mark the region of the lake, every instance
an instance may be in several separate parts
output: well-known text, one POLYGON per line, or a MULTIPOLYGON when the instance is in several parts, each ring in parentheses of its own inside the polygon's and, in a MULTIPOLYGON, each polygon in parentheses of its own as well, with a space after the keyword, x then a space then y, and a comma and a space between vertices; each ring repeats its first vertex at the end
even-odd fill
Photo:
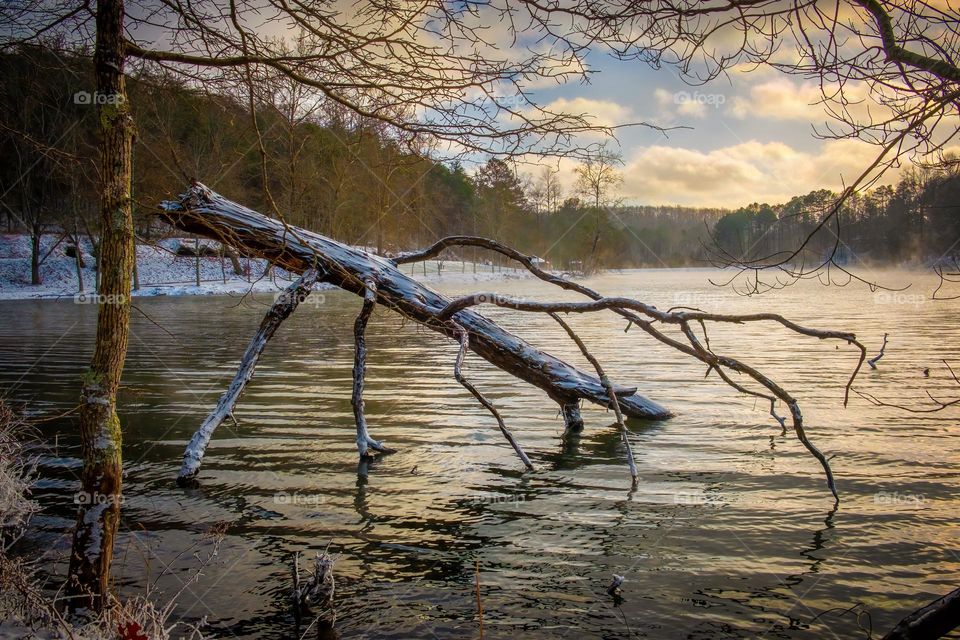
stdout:
MULTIPOLYGON (((800 399, 810 437, 832 460, 842 502, 835 512, 820 467, 790 432, 783 436, 762 402, 738 394, 689 358, 659 344, 609 312, 569 318, 616 383, 633 385, 677 414, 666 422, 629 421, 640 478, 634 492, 612 412, 590 405, 580 440, 563 443, 558 407, 542 393, 468 354, 464 372, 497 406, 537 468, 527 473, 486 411, 452 378, 456 344, 379 308, 368 331, 367 415, 373 435, 399 451, 358 469, 351 407, 352 325, 360 300, 340 291, 323 291, 301 306, 271 342, 235 414, 240 424, 225 423, 213 438, 196 488, 179 489, 174 482, 184 445, 225 388, 271 297, 138 298, 119 408, 124 431, 125 499, 114 570, 123 593, 179 593, 174 619, 207 620, 209 632, 225 638, 287 638, 293 635, 287 602, 292 554, 326 549, 342 554, 336 566, 339 631, 344 638, 477 638, 475 579, 479 567, 485 638, 863 638, 854 615, 825 610, 862 605, 879 637, 911 610, 956 587, 960 560, 960 448, 956 413, 913 414, 872 405, 855 395, 844 409, 843 387, 858 354, 846 345, 793 335, 769 323, 711 329, 711 346, 755 365, 800 399), (190 581, 211 543, 202 535, 219 522, 229 526, 219 552, 196 581, 190 581), (614 573, 626 576, 621 603, 605 593, 614 573)), ((734 313, 777 311, 807 326, 855 331, 874 356, 886 331, 891 339, 877 371, 864 367, 856 387, 891 402, 924 406, 925 389, 942 400, 960 395, 942 360, 960 365, 960 301, 932 302, 930 274, 885 271, 870 275, 905 292, 871 291, 862 284, 828 288, 809 281, 766 296, 746 298, 707 282, 718 274, 708 270, 646 270, 605 274, 586 281, 604 293, 630 295, 664 308, 681 305, 734 313)), ((51 300, 0 302, 0 389, 35 414, 56 415, 76 405, 79 381, 92 349, 96 307, 51 300)), ((64 574, 80 466, 76 419, 68 415, 39 425, 45 442, 36 494, 44 510, 34 520, 28 543, 47 554, 50 570, 64 574)), ((576 347, 548 317, 485 307, 482 312, 544 349, 590 370, 576 347)), ((435 286, 447 294, 484 290, 537 299, 576 299, 530 279, 435 286)))

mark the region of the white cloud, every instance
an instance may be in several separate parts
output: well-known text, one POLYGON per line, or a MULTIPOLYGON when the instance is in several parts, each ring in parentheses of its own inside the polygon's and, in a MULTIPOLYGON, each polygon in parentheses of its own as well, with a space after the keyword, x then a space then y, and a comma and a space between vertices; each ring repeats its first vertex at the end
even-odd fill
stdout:
POLYGON ((613 126, 625 124, 637 120, 630 108, 609 100, 598 100, 582 97, 573 98, 559 98, 545 105, 544 109, 548 111, 579 116, 583 114, 593 125, 602 126, 613 126))
MULTIPOLYGON (((708 151, 658 145, 641 148, 630 157, 624 169, 623 195, 631 202, 653 204, 683 204, 695 206, 739 207, 754 202, 778 203, 819 188, 838 190, 858 177, 874 157, 877 148, 855 140, 825 141, 817 153, 800 151, 784 143, 750 141, 708 151)), ((891 181, 895 174, 887 173, 885 182, 891 181)))
POLYGON ((721 94, 709 94, 697 92, 685 91, 670 92, 659 88, 654 91, 654 97, 660 110, 660 116, 673 122, 675 114, 697 118, 705 118, 708 112, 708 108, 716 106, 718 102, 725 101, 725 97, 721 97, 721 94))
POLYGON ((796 83, 784 78, 775 78, 750 87, 746 95, 736 96, 731 100, 727 112, 736 118, 743 119, 755 117, 779 120, 822 121, 825 115, 823 106, 818 103, 822 98, 819 86, 810 82, 796 83))

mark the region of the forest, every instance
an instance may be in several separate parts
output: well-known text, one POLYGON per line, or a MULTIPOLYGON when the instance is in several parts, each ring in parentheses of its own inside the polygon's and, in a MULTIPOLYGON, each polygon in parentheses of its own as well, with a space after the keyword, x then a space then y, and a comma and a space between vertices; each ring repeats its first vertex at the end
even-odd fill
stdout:
MULTIPOLYGON (((153 215, 156 202, 175 194, 184 182, 203 176, 220 190, 258 210, 270 210, 272 199, 288 222, 379 253, 397 253, 448 235, 471 234, 503 240, 564 270, 579 271, 612 268, 710 266, 722 251, 746 258, 783 252, 808 235, 839 196, 821 189, 783 203, 755 203, 736 210, 625 204, 619 193, 620 155, 601 156, 609 167, 609 178, 584 163, 577 167, 575 183, 564 186, 549 159, 541 167, 495 157, 474 161, 469 171, 463 159, 445 159, 383 122, 358 116, 329 101, 310 96, 293 82, 255 85, 254 123, 249 99, 224 87, 202 90, 172 76, 145 71, 131 78, 128 96, 139 114, 133 157, 134 217, 138 239, 148 242, 164 232, 153 215), (261 178, 263 166, 269 179, 265 187, 261 178)), ((25 46, 0 57, 6 89, 0 99, 0 135, 12 161, 3 164, 0 184, 6 233, 29 233, 33 241, 33 280, 38 281, 42 236, 96 236, 96 112, 92 101, 90 68, 80 53, 51 46, 25 46)), ((921 264, 948 258, 958 250, 946 241, 960 234, 960 165, 949 163, 933 169, 908 169, 897 186, 880 186, 846 201, 840 235, 844 259, 876 264, 921 264)), ((821 233, 814 240, 824 255, 832 248, 834 235, 821 233)), ((480 260, 477 254, 463 250, 465 259, 480 260)))

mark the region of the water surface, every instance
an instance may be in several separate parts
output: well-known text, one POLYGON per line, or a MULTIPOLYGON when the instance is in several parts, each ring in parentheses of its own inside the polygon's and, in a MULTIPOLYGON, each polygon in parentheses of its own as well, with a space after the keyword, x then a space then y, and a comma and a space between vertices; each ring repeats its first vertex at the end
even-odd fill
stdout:
MULTIPOLYGON (((372 433, 399 451, 359 470, 350 408, 352 325, 360 300, 331 290, 299 309, 273 339, 236 413, 239 425, 223 424, 207 453, 198 489, 180 490, 173 483, 184 444, 225 387, 270 298, 138 298, 121 398, 126 498, 116 557, 118 582, 128 594, 150 587, 179 600, 175 617, 195 622, 206 615, 210 631, 227 638, 291 638, 286 602, 292 552, 330 548, 338 553, 339 630, 345 638, 476 637, 475 563, 479 563, 486 638, 801 638, 862 637, 852 616, 819 612, 863 603, 879 632, 934 596, 955 588, 960 563, 957 423, 949 414, 918 415, 873 406, 857 397, 844 409, 842 386, 857 357, 846 345, 795 336, 768 324, 712 329, 713 348, 753 363, 800 398, 812 440, 831 455, 843 503, 835 513, 819 466, 790 434, 782 435, 763 404, 737 394, 692 362, 607 313, 569 319, 617 382, 634 385, 677 413, 669 422, 630 421, 641 482, 633 493, 612 414, 594 406, 584 410, 586 428, 578 441, 563 443, 557 407, 541 392, 468 355, 466 374, 497 405, 538 469, 526 473, 488 415, 453 379, 454 343, 381 310, 370 324, 366 405, 372 433), (200 536, 220 522, 229 526, 219 554, 194 583, 189 581, 209 544, 200 536), (613 573, 627 576, 619 606, 605 592, 613 573)), ((743 298, 710 285, 703 270, 651 270, 594 277, 588 284, 607 293, 633 295, 664 308, 686 304, 726 312, 779 311, 807 325, 855 331, 875 351, 887 331, 891 340, 878 371, 864 370, 858 387, 886 400, 919 404, 925 392, 956 397, 942 360, 960 362, 958 302, 930 302, 932 283, 926 274, 879 273, 885 283, 915 283, 900 294, 802 284, 769 297, 743 298)), ((0 389, 35 413, 56 414, 75 406, 79 378, 90 356, 96 309, 66 301, 0 302, 0 389)), ((50 450, 43 456, 37 496, 44 508, 29 539, 64 569, 80 461, 75 418, 70 416, 40 425, 50 450)), ((483 311, 535 344, 585 368, 589 366, 550 318, 497 309, 483 311)), ((565 297, 537 281, 438 286, 448 294, 483 289, 538 299, 565 297)))

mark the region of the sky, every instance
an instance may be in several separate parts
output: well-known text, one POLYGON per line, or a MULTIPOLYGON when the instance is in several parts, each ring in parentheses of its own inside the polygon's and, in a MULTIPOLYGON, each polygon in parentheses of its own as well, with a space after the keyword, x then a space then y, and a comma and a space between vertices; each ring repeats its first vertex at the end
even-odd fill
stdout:
MULTIPOLYGON (((643 122, 670 129, 667 133, 640 126, 618 130, 618 148, 623 158, 621 197, 626 204, 672 205, 735 208, 755 202, 780 203, 822 187, 837 191, 856 179, 878 154, 878 148, 857 140, 820 139, 813 129, 832 121, 819 101, 820 87, 812 81, 785 74, 769 66, 750 67, 747 71, 737 67, 707 85, 689 86, 670 65, 656 70, 639 61, 619 61, 595 47, 582 60, 591 71, 589 85, 576 82, 558 86, 536 86, 530 97, 550 111, 592 115, 599 126, 643 122)), ((523 48, 541 46, 539 33, 516 30, 495 12, 463 17, 467 23, 475 19, 490 44, 491 54, 498 58, 515 46, 523 59, 523 48)), ((286 37, 295 32, 287 20, 257 21, 267 14, 253 13, 249 24, 262 35, 286 37)), ((576 163, 573 159, 558 162, 566 195, 572 195, 576 163)), ((739 45, 738 31, 715 35, 722 46, 739 45)), ((335 0, 347 17, 355 10, 352 0, 335 0)), ((412 38, 425 44, 437 40, 432 34, 421 30, 412 38)), ((472 41, 465 41, 466 53, 482 53, 483 47, 472 41)), ((879 184, 896 183, 898 171, 890 169, 879 184)), ((519 167, 520 172, 535 173, 536 167, 519 167)), ((781 56, 789 46, 774 55, 781 56)))
MULTIPOLYGON (((536 98, 547 107, 566 112, 591 114, 599 124, 645 122, 663 127, 689 127, 663 133, 639 126, 618 130, 619 149, 623 158, 621 196, 626 204, 666 204, 734 208, 757 202, 779 203, 820 188, 838 189, 855 179, 876 155, 876 147, 854 140, 826 140, 816 137, 814 127, 822 128, 830 119, 819 103, 819 88, 813 83, 762 66, 749 72, 735 71, 704 86, 689 86, 672 68, 652 69, 643 63, 619 61, 603 55, 592 55, 588 60, 594 72, 588 85, 576 84, 537 91, 536 98)), ((574 161, 560 163, 561 178, 567 191, 572 189, 574 161)), ((896 171, 890 171, 883 183, 896 182, 896 171)))

